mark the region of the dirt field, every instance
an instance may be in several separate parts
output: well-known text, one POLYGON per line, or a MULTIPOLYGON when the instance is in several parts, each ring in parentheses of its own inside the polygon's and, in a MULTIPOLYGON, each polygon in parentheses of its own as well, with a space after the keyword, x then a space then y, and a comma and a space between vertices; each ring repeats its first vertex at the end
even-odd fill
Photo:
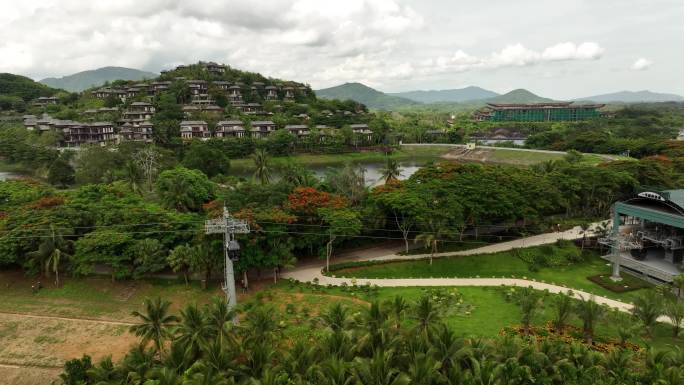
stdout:
POLYGON ((0 313, 0 363, 7 365, 29 366, 47 368, 60 368, 66 360, 88 354, 96 361, 108 355, 112 355, 115 360, 120 359, 136 341, 136 337, 128 332, 129 324, 58 318, 29 316, 23 315, 0 313))
POLYGON ((19 367, 8 365, 0 364, 0 378, 3 384, 14 385, 49 385, 52 381, 56 380, 61 372, 61 369, 47 368, 40 368, 36 367, 32 368, 19 367))

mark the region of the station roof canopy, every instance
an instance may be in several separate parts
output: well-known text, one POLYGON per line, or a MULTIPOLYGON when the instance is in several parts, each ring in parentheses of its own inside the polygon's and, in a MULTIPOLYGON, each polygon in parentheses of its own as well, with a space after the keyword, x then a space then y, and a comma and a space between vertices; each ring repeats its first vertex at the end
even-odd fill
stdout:
POLYGON ((633 197, 625 201, 616 203, 614 207, 615 215, 627 215, 644 219, 650 221, 684 229, 684 189, 668 190, 642 189, 633 197))

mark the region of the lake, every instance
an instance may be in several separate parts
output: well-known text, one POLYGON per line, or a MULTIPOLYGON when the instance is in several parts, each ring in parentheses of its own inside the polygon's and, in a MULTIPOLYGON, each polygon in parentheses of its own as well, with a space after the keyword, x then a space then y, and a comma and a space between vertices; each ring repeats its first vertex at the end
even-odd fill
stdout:
POLYGON ((15 173, 11 172, 0 172, 0 181, 6 181, 4 180, 14 179, 22 177, 22 175, 20 174, 15 173))
MULTIPOLYGON (((361 162, 352 162, 353 165, 361 167, 365 170, 365 184, 368 186, 374 186, 382 183, 381 178, 381 171, 385 165, 385 161, 363 161, 361 162)), ((423 166, 429 162, 429 160, 408 160, 398 162, 401 168, 401 174, 399 178, 401 180, 407 179, 423 166)), ((324 177, 327 171, 345 167, 343 163, 331 165, 313 165, 305 166, 311 171, 320 179, 324 177)), ((253 170, 244 169, 234 170, 230 170, 230 175, 247 178, 253 178, 253 170)), ((280 171, 276 166, 271 173, 272 180, 278 180, 282 177, 280 171)))

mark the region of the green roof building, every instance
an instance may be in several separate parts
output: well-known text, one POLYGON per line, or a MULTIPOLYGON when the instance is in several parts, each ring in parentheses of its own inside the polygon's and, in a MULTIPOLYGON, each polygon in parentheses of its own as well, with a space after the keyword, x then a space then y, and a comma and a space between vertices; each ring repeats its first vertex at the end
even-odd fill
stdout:
POLYGON ((530 122, 559 121, 579 121, 597 118, 602 116, 601 108, 605 106, 604 104, 580 104, 576 105, 571 102, 551 102, 547 103, 523 104, 500 104, 490 103, 485 107, 477 111, 474 116, 475 121, 507 121, 530 122))

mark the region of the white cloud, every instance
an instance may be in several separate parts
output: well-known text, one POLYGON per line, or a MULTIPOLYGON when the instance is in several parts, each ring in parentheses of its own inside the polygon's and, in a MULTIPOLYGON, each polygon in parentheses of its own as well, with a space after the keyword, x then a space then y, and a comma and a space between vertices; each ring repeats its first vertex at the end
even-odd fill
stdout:
POLYGON ((578 45, 572 42, 567 42, 563 43, 560 43, 545 49, 542 54, 542 59, 552 61, 575 60, 595 60, 601 58, 605 50, 596 43, 594 42, 585 42, 578 45))
POLYGON ((654 62, 648 59, 642 57, 642 58, 637 59, 630 67, 632 70, 641 71, 649 69, 654 63, 654 62))
POLYGON ((439 57, 433 60, 422 61, 421 66, 425 74, 434 73, 463 72, 478 69, 491 69, 507 67, 518 67, 534 65, 546 62, 563 61, 599 60, 605 51, 600 45, 594 42, 585 42, 578 45, 571 42, 566 42, 547 47, 541 52, 530 49, 519 43, 506 46, 499 51, 494 52, 488 56, 478 57, 470 55, 462 50, 458 50, 451 57, 439 57))
POLYGON ((400 4, 398 0, 348 0, 344 2, 316 0, 232 0, 228 3, 223 0, 127 0, 96 0, 85 3, 77 0, 26 0, 39 5, 16 8, 0 0, 0 14, 10 14, 0 26, 0 72, 22 73, 36 78, 66 74, 107 65, 120 65, 155 70, 165 69, 174 64, 210 60, 223 61, 235 67, 261 72, 273 76, 294 75, 297 80, 308 81, 315 77, 310 74, 357 56, 376 61, 392 51, 403 34, 421 27, 423 18, 410 7, 400 4))

